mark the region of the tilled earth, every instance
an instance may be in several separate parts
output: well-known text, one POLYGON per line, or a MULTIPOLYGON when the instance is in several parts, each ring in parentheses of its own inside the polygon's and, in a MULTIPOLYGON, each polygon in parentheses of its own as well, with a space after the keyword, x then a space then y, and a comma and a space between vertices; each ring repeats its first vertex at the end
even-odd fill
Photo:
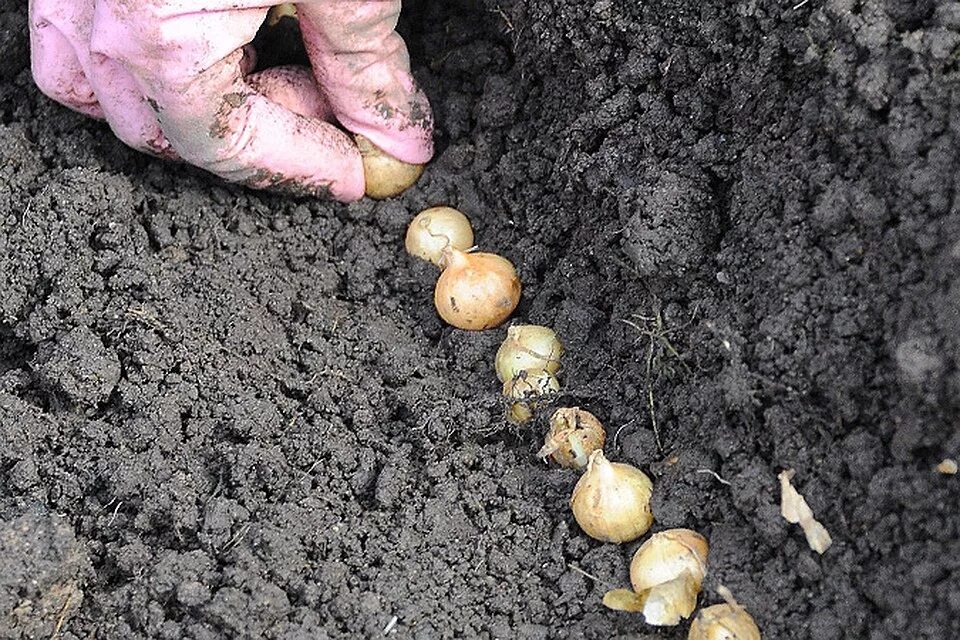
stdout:
POLYGON ((551 468, 536 459, 549 410, 524 429, 507 425, 492 360, 504 330, 468 334, 442 325, 431 306, 435 269, 404 254, 402 239, 408 219, 423 207, 447 202, 472 217, 479 246, 514 260, 526 287, 514 320, 551 325, 566 345, 560 404, 596 412, 609 429, 608 456, 643 468, 655 481, 655 529, 690 526, 710 539, 710 572, 700 603, 716 603, 723 584, 750 610, 768 639, 960 638, 960 522, 957 478, 934 470, 943 457, 960 457, 960 213, 956 199, 960 98, 960 3, 929 0, 597 0, 407 2, 402 23, 419 79, 436 108, 438 153, 417 187, 395 200, 342 205, 254 192, 128 150, 103 126, 44 99, 30 81, 25 2, 2 0, 0 18, 0 638, 351 638, 391 636, 401 638, 686 638, 686 626, 656 630, 599 602, 606 589, 625 585, 633 545, 600 544, 579 532, 567 504, 578 473, 551 468), (778 472, 787 469, 835 540, 822 558, 779 516, 778 472))

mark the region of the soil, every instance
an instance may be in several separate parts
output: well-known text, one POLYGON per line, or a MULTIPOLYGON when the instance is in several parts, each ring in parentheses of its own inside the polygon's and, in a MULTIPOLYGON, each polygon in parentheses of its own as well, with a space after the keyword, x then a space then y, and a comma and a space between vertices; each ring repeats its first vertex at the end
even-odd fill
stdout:
POLYGON ((709 537, 710 571, 700 604, 715 604, 722 584, 754 615, 766 639, 960 638, 960 522, 957 478, 934 470, 942 458, 960 456, 960 209, 956 200, 960 97, 960 3, 929 0, 730 0, 406 2, 401 24, 417 75, 436 109, 438 154, 416 187, 397 199, 346 206, 224 185, 201 171, 135 154, 106 128, 42 97, 30 80, 25 3, 2 0, 0 20, 0 638, 82 638, 686 638, 686 625, 660 630, 600 604, 607 588, 625 586, 633 544, 601 544, 580 533, 567 504, 578 474, 537 461, 549 409, 524 428, 508 425, 492 360, 504 330, 470 334, 442 325, 430 304, 435 270, 403 253, 404 225, 422 207, 449 202, 472 217, 479 246, 514 260, 525 287, 514 321, 552 325, 566 346, 559 406, 583 406, 608 425, 608 457, 640 466, 653 477, 655 528, 690 527, 709 537), (794 468, 794 482, 833 537, 823 557, 808 549, 800 529, 780 518, 778 472, 794 468))

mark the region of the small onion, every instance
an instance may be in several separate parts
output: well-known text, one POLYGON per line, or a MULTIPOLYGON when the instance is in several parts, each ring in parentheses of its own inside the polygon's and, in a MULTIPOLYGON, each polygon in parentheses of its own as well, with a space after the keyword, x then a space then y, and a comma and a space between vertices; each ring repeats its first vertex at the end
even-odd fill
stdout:
POLYGON ((558 409, 550 419, 550 428, 543 446, 537 455, 542 458, 549 456, 554 462, 565 468, 582 468, 586 466, 590 455, 593 451, 602 449, 605 439, 605 431, 599 420, 589 412, 576 407, 558 409))
POLYGON ((284 18, 291 18, 295 20, 298 18, 296 8, 294 3, 284 3, 271 7, 268 13, 267 24, 270 27, 274 27, 284 18))
POLYGON ((719 604, 702 609, 692 623, 689 631, 688 640, 761 640, 761 632, 753 619, 742 606, 731 604, 719 604))
POLYGON ((516 402, 511 404, 508 408, 506 416, 509 422, 519 425, 524 424, 533 418, 533 410, 527 403, 521 402, 516 402))
POLYGON ((439 265, 443 250, 450 246, 465 252, 473 246, 474 236, 470 222, 464 214, 454 208, 443 206, 427 208, 415 216, 408 227, 405 239, 405 247, 408 253, 419 258, 439 265))
POLYGON ((646 595, 643 612, 647 624, 669 626, 678 624, 682 618, 688 618, 695 609, 698 595, 707 570, 708 543, 704 537, 690 529, 671 529, 652 535, 636 552, 631 562, 630 571, 631 582, 635 592, 646 595))
POLYGON ((516 377, 504 383, 503 388, 503 395, 514 402, 509 407, 507 416, 510 421, 517 424, 522 424, 530 420, 533 416, 533 410, 539 406, 539 400, 546 396, 558 393, 560 389, 559 381, 552 373, 544 369, 523 371, 516 377))
POLYGON ((563 348, 554 331, 547 327, 536 325, 515 325, 507 328, 507 335, 497 352, 495 362, 498 378, 504 382, 516 377, 521 370, 544 369, 556 374, 560 367, 560 357, 563 352, 563 348))
POLYGON ((442 319, 454 327, 467 330, 481 330, 497 326, 507 319, 519 303, 521 291, 521 283, 514 267, 508 260, 492 253, 468 253, 448 246, 443 252, 440 265, 443 270, 436 284, 434 295, 435 306, 442 319))
POLYGON ((357 134, 355 138, 361 155, 365 177, 365 194, 374 199, 384 199, 398 195, 415 183, 423 172, 425 166, 406 163, 389 155, 375 145, 364 136, 357 134))
POLYGON ((600 449, 590 455, 586 471, 575 486, 571 499, 571 505, 575 519, 583 531, 595 539, 607 542, 620 543, 633 541, 645 533, 651 526, 653 519, 650 503, 653 487, 652 482, 646 474, 629 464, 608 462, 600 449))

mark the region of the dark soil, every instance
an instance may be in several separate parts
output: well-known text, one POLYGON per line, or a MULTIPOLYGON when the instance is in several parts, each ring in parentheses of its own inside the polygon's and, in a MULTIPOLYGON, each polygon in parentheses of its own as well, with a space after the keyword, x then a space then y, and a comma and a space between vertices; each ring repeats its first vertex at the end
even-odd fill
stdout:
POLYGON ((609 427, 608 456, 639 465, 655 479, 655 528, 690 526, 710 538, 710 573, 701 601, 715 604, 722 583, 754 614, 767 639, 960 638, 960 522, 957 478, 933 470, 940 459, 960 456, 960 206, 957 201, 960 116, 960 3, 928 0, 729 0, 408 2, 402 24, 417 72, 436 110, 438 155, 416 188, 393 201, 346 206, 255 192, 125 149, 104 126, 67 111, 41 96, 30 81, 24 2, 3 0, 0 19, 0 638, 350 638, 390 636, 407 638, 686 638, 686 625, 659 631, 599 603, 608 586, 624 586, 633 545, 599 544, 579 532, 566 503, 578 475, 537 461, 547 411, 526 429, 506 424, 492 360, 504 330, 468 334, 442 325, 430 304, 435 270, 403 253, 405 224, 421 207, 450 202, 473 218, 479 245, 515 260, 526 288, 515 319, 554 326, 566 346, 561 404, 588 407, 609 427), (787 467, 835 542, 821 558, 779 514, 778 473, 787 467))

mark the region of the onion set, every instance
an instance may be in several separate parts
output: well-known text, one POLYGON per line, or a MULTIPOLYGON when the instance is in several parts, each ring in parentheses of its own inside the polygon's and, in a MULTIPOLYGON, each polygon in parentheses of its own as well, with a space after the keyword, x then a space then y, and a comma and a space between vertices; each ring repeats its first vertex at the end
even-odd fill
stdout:
POLYGON ((670 529, 655 534, 641 545, 633 557, 630 567, 630 578, 634 591, 643 596, 642 614, 649 625, 672 626, 689 617, 696 607, 697 598, 707 570, 708 543, 704 537, 690 529, 670 529))
POLYGON ((653 487, 652 482, 646 474, 629 464, 609 462, 599 449, 590 454, 586 471, 576 484, 571 499, 571 505, 575 520, 587 535, 604 542, 623 543, 635 540, 644 534, 652 526, 653 518, 650 503, 653 487))
POLYGON ((702 609, 692 623, 689 631, 688 640, 761 640, 761 632, 753 619, 744 608, 736 604, 717 604, 702 609))
POLYGON ((509 261, 495 254, 478 252, 468 253, 454 247, 448 247, 442 251, 440 265, 443 270, 435 286, 434 301, 440 317, 450 325, 464 330, 481 330, 498 326, 508 318, 519 302, 521 291, 521 283, 514 267, 509 261))
POLYGON ((436 206, 424 210, 415 216, 408 227, 405 239, 405 248, 409 254, 439 266, 444 249, 451 247, 464 251, 473 247, 474 235, 470 222, 464 214, 456 209, 445 206, 436 206))
POLYGON ((589 456, 596 450, 602 450, 605 439, 605 431, 599 420, 589 412, 575 407, 558 409, 551 418, 550 427, 543 446, 537 454, 540 458, 548 457, 562 467, 580 469, 587 465, 589 456))
POLYGON ((507 336, 497 351, 495 363, 497 375, 501 382, 506 382, 514 378, 524 370, 544 369, 555 375, 560 367, 560 357, 563 352, 563 347, 553 330, 545 326, 533 325, 515 325, 507 328, 507 336))
POLYGON ((357 134, 355 139, 360 152, 364 170, 365 180, 365 192, 368 197, 375 199, 386 199, 400 194, 416 182, 424 170, 424 165, 406 163, 388 154, 374 144, 364 136, 357 134))

